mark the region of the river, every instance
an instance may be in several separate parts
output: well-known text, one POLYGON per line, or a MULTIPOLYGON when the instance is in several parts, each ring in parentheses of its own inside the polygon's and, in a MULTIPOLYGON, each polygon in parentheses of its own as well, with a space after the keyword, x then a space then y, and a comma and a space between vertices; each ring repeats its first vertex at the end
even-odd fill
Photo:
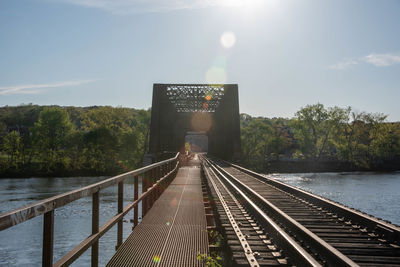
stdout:
POLYGON ((349 172, 345 173, 311 173, 289 174, 276 174, 266 175, 269 177, 300 188, 343 204, 360 210, 379 218, 387 220, 400 225, 400 172, 386 173, 349 172))
MULTIPOLYGON (((106 179, 107 177, 72 177, 70 178, 50 178, 0 179, 0 213, 43 199, 79 188, 106 179)), ((42 248, 43 216, 40 216, 0 232, 0 266, 41 266, 42 248)), ((75 201, 55 211, 54 250, 54 262, 58 260, 91 234, 91 210, 92 200, 90 196, 75 201)), ((100 226, 117 213, 117 186, 113 186, 100 191, 100 226)), ((116 240, 116 225, 101 238, 99 244, 99 266, 104 266, 115 252, 116 240)), ((124 207, 132 200, 134 189, 133 178, 128 178, 125 183, 124 190, 124 207)), ((71 266, 90 266, 90 248, 71 266)), ((129 220, 133 217, 133 210, 125 216, 124 229, 124 241, 133 227, 129 220)), ((141 191, 141 184, 139 180, 139 194, 141 191)))
MULTIPOLYGON (((316 173, 294 174, 273 174, 268 176, 358 209, 378 217, 400 224, 400 172, 393 173, 316 173)), ((0 213, 58 194, 72 190, 104 179, 107 177, 79 177, 75 178, 46 178, 0 179, 0 213)), ((41 257, 43 218, 41 216, 0 232, 0 266, 41 266, 41 257)), ((77 200, 55 211, 54 261, 58 260, 78 244, 86 237, 90 235, 91 229, 91 197, 77 200)), ((100 226, 117 213, 117 187, 113 186, 100 192, 100 226)), ((104 266, 114 253, 116 242, 116 225, 110 231, 100 239, 100 252, 99 265, 104 266)), ((124 207, 132 200, 133 192, 133 180, 128 180, 124 189, 124 207)), ((90 266, 90 248, 84 255, 75 262, 72 266, 90 266)), ((124 239, 129 235, 132 225, 128 219, 133 217, 132 211, 125 217, 124 228, 124 239)))

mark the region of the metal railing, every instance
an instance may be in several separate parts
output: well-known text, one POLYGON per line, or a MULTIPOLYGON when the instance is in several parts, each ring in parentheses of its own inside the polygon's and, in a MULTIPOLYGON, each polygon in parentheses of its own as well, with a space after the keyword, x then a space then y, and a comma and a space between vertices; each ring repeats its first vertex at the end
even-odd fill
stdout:
POLYGON ((44 215, 43 232, 42 266, 67 266, 71 264, 90 247, 92 248, 91 259, 91 266, 98 266, 99 244, 99 239, 117 223, 117 248, 122 244, 123 236, 123 218, 130 210, 134 209, 133 221, 134 227, 138 225, 139 204, 142 200, 142 218, 175 176, 179 167, 179 152, 175 157, 137 169, 76 190, 65 193, 7 212, 0 214, 0 231, 4 230, 41 215, 44 215), (60 259, 53 265, 54 227, 54 210, 81 198, 92 196, 92 234, 84 240, 73 249, 60 259), (99 228, 99 192, 104 189, 117 184, 118 186, 118 206, 117 214, 99 228), (134 177, 134 200, 128 205, 123 208, 123 193, 124 181, 129 177, 134 177), (142 195, 138 195, 139 176, 143 177, 142 182, 142 195))

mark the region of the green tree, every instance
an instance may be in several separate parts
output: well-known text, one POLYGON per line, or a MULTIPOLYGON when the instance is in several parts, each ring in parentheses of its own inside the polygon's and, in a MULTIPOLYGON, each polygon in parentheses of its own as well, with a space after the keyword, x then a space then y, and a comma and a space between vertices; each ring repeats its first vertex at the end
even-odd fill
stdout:
POLYGON ((134 119, 132 110, 127 108, 115 108, 108 106, 103 107, 98 107, 88 110, 86 113, 82 114, 82 126, 83 130, 88 131, 98 128, 106 128, 110 130, 114 133, 119 133, 130 128, 133 125, 134 119))
POLYGON ((3 136, 7 134, 7 126, 4 122, 0 121, 0 136, 3 136))
POLYGON ((343 159, 351 161, 358 165, 366 167, 370 167, 378 161, 389 158, 396 154, 398 137, 395 133, 395 128, 391 124, 385 123, 386 115, 379 113, 351 112, 349 119, 343 126, 342 143, 339 147, 340 155, 343 159))
POLYGON ((46 107, 40 112, 38 122, 34 126, 33 131, 35 135, 35 143, 37 148, 39 149, 42 161, 48 170, 61 167, 68 165, 68 159, 64 158, 67 141, 69 136, 72 132, 74 127, 70 121, 68 113, 63 109, 59 107, 46 107))
POLYGON ((295 137, 299 143, 300 149, 303 154, 306 158, 318 159, 331 154, 330 147, 331 149, 332 138, 336 130, 342 126, 346 121, 349 108, 345 109, 337 107, 327 109, 320 103, 313 105, 308 105, 296 112, 295 117, 292 121, 292 126, 294 129, 295 137))
POLYGON ((18 132, 17 131, 13 131, 9 133, 3 138, 3 150, 7 153, 8 157, 9 166, 14 168, 18 168, 18 162, 21 143, 21 139, 18 132))
POLYGON ((111 173, 117 169, 118 169, 117 148, 118 140, 109 128, 104 127, 100 127, 92 130, 84 134, 83 138, 84 140, 85 148, 83 151, 86 161, 86 169, 93 170, 99 173, 111 173))
POLYGON ((140 132, 143 137, 142 145, 143 149, 143 152, 146 153, 148 152, 149 139, 150 131, 151 113, 151 109, 147 110, 139 110, 135 118, 137 122, 136 129, 137 127, 138 132, 140 132))
POLYGON ((20 148, 20 157, 22 165, 25 165, 30 164, 34 156, 35 148, 34 150, 31 133, 29 129, 25 128, 24 130, 20 132, 21 143, 20 148))
POLYGON ((264 119, 258 118, 253 120, 245 127, 241 128, 242 156, 245 164, 252 167, 259 169, 263 168, 265 160, 265 156, 267 152, 267 149, 272 131, 271 126, 266 123, 264 119))
POLYGON ((279 159, 279 155, 284 154, 288 151, 290 151, 293 144, 292 139, 289 132, 289 126, 287 120, 281 118, 277 119, 271 119, 271 127, 272 129, 268 144, 267 151, 268 156, 271 158, 279 159))

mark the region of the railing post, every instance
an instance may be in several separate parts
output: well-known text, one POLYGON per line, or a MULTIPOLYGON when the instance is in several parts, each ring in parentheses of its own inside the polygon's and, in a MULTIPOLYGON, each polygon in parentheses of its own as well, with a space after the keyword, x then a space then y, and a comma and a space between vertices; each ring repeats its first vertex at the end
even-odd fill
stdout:
MULTIPOLYGON (((157 182, 156 174, 156 170, 154 167, 151 171, 151 175, 153 183, 154 184, 158 183, 157 182)), ((158 186, 157 185, 154 191, 153 189, 153 203, 158 199, 158 195, 157 190, 158 190, 158 186)))
MULTIPOLYGON (((123 186, 124 185, 123 181, 122 181, 118 183, 118 214, 123 212, 123 186)), ((123 218, 122 218, 118 221, 117 236, 117 244, 116 249, 118 249, 122 243, 123 235, 123 218)))
MULTIPOLYGON (((92 235, 95 234, 99 233, 99 190, 92 195, 92 235)), ((91 266, 93 267, 97 267, 98 265, 98 256, 99 242, 98 240, 92 245, 91 260, 91 266)))
MULTIPOLYGON (((148 171, 147 170, 145 174, 147 186, 146 191, 151 187, 151 181, 150 172, 148 171)), ((152 204, 151 201, 151 194, 149 194, 146 198, 146 214, 150 209, 152 204)))
MULTIPOLYGON (((135 202, 138 198, 138 182, 139 178, 140 177, 136 176, 134 178, 134 200, 135 202)), ((138 224, 138 218, 139 204, 137 204, 134 208, 134 216, 133 220, 134 222, 134 226, 132 227, 136 227, 138 224)))
MULTIPOLYGON (((147 181, 146 173, 143 173, 142 176, 142 194, 146 192, 148 188, 147 185, 148 184, 147 181)), ((147 212, 147 197, 142 200, 142 217, 143 219, 146 214, 147 212)))
MULTIPOLYGON (((162 166, 159 166, 158 169, 159 179, 161 179, 163 177, 162 166)), ((160 184, 160 190, 159 194, 161 195, 164 189, 165 180, 164 182, 163 180, 160 184)))
MULTIPOLYGON (((159 175, 159 171, 158 167, 155 167, 154 170, 154 177, 156 182, 158 182, 160 176, 159 175)), ((160 195, 160 189, 162 185, 158 184, 156 190, 156 197, 158 198, 160 195)))
MULTIPOLYGON (((149 209, 153 206, 154 200, 154 191, 149 195, 148 200, 149 198, 148 205, 148 209, 149 209)), ((151 188, 153 185, 153 181, 152 170, 149 170, 148 173, 147 177, 148 177, 149 184, 149 188, 151 188)))
POLYGON ((44 216, 43 238, 42 262, 42 266, 44 267, 48 267, 53 265, 53 248, 54 242, 53 244, 54 238, 54 210, 52 210, 45 213, 44 216))

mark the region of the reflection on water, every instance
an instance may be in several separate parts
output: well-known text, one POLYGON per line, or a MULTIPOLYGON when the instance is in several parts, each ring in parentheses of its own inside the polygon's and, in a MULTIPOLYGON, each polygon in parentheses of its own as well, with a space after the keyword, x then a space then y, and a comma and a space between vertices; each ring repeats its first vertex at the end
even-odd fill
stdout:
MULTIPOLYGON (((73 190, 105 179, 107 177, 76 177, 72 178, 38 178, 16 179, 0 179, 0 212, 8 211, 55 195, 73 190)), ((0 232, 0 266, 41 266, 41 256, 43 224, 43 215, 0 232)), ((90 196, 75 201, 55 211, 54 262, 58 260, 91 234, 91 215, 92 200, 90 196)), ((100 191, 100 226, 117 213, 117 186, 113 186, 100 191)), ((103 267, 115 252, 116 238, 116 225, 100 239, 99 252, 99 265, 103 267)), ((124 192, 124 207, 132 200, 134 189, 132 177, 125 181, 124 192)), ((90 266, 90 249, 80 257, 72 266, 90 266)), ((125 216, 124 229, 124 240, 129 234, 133 225, 128 221, 133 217, 133 210, 125 216)), ((139 182, 139 194, 141 191, 141 182, 139 182)))
POLYGON ((313 173, 291 174, 273 174, 268 176, 272 178, 303 189, 354 208, 361 210, 367 213, 390 221, 400 225, 400 172, 386 173, 376 173, 356 172, 354 173, 313 173))

